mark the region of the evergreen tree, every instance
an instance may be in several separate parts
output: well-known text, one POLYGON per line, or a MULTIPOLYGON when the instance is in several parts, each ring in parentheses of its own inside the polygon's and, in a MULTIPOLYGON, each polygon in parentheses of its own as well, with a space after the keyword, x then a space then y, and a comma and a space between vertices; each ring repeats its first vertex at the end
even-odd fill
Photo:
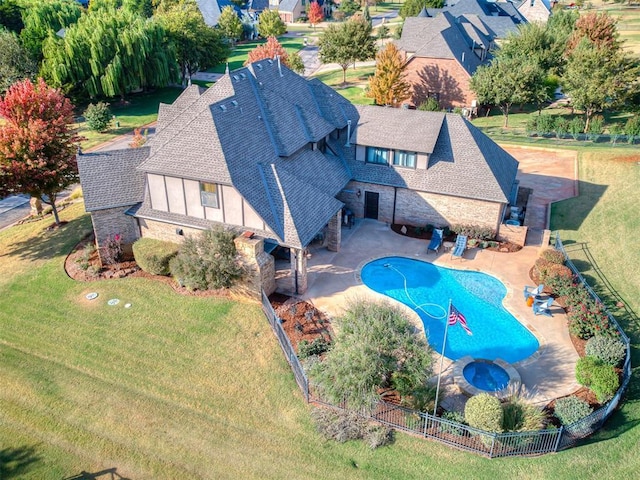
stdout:
POLYGON ((393 43, 389 43, 383 50, 379 51, 376 57, 376 68, 374 76, 369 79, 369 89, 367 96, 374 99, 377 105, 398 105, 410 97, 410 84, 406 81, 405 66, 405 60, 404 56, 393 43))
POLYGON ((32 78, 35 74, 37 70, 37 66, 29 54, 20 43, 16 35, 12 32, 0 29, 0 92, 4 92, 14 83, 19 80, 26 78, 32 78))
POLYGON ((408 17, 415 17, 421 12, 423 8, 442 8, 444 5, 444 0, 405 0, 405 1, 400 9, 399 14, 403 20, 408 17))
POLYGON ((3 27, 12 32, 19 34, 24 27, 24 24, 22 20, 22 9, 16 0, 0 0, 0 27, 3 27))

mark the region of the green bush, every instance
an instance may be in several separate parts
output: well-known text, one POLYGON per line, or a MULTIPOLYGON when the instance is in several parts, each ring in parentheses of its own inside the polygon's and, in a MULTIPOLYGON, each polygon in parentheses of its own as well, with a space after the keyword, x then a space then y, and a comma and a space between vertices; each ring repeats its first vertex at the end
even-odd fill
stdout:
POLYGON ((103 102, 99 102, 96 104, 91 103, 84 112, 83 115, 89 128, 94 131, 101 132, 105 131, 110 126, 112 119, 112 115, 108 104, 103 102))
POLYGON ((187 237, 181 246, 177 254, 170 262, 170 270, 172 275, 189 288, 201 290, 225 288, 230 288, 243 276, 243 270, 237 258, 237 254, 234 242, 235 234, 219 227, 201 233, 200 235, 187 237))
POLYGON ((496 231, 489 227, 480 226, 476 225, 452 225, 449 229, 453 232, 460 235, 466 235, 469 239, 486 240, 491 240, 495 237, 496 231))
POLYGON ((575 396, 570 396, 557 399, 555 403, 554 412, 554 416, 558 418, 563 425, 569 425, 591 414, 593 410, 587 402, 575 396))
POLYGON ((569 131, 569 121, 561 116, 556 116, 554 123, 554 129, 557 138, 563 138, 569 131))
POLYGON ((554 263, 550 263, 544 271, 544 273, 540 275, 540 282, 544 284, 548 284, 551 280, 560 277, 573 281, 573 273, 568 267, 554 263))
POLYGON ((429 97, 429 98, 419 105, 418 110, 425 111, 439 111, 441 110, 440 106, 438 102, 435 98, 431 97, 429 97))
POLYGON ((546 276, 547 269, 553 264, 544 258, 540 257, 534 263, 534 275, 541 279, 546 276))
POLYGON ((565 259, 563 253, 555 249, 551 248, 546 248, 548 249, 543 250, 540 256, 549 262, 555 264, 564 265, 565 259))
POLYGON ((490 432, 501 432, 503 423, 504 414, 501 403, 499 399, 487 393, 481 393, 472 397, 466 402, 464 415, 467 422, 470 426, 479 429, 490 432))
POLYGON ((502 406, 504 414, 503 422, 502 426, 504 431, 509 432, 533 431, 542 430, 546 422, 546 415, 542 409, 528 402, 520 396, 514 395, 502 406))
POLYGON ((613 366, 607 364, 595 357, 587 356, 579 359, 576 365, 576 380, 582 385, 591 389, 596 396, 599 402, 603 403, 612 397, 615 393, 619 386, 619 378, 613 366))
POLYGON ((549 277, 546 282, 545 286, 551 289, 552 293, 557 296, 564 296, 569 294, 572 288, 575 288, 574 280, 573 275, 569 277, 561 276, 549 277))
POLYGON ((582 117, 575 117, 568 123, 568 129, 574 140, 578 140, 579 136, 584 133, 585 123, 582 117))
POLYGON ((640 135, 640 115, 635 115, 627 120, 624 127, 624 132, 627 136, 628 143, 633 143, 634 139, 640 135))
MULTIPOLYGON (((443 413, 442 418, 458 424, 467 425, 464 415, 462 413, 454 411, 447 411, 443 413)), ((440 425, 440 429, 443 433, 447 433, 455 435, 463 435, 465 430, 459 426, 442 423, 440 425)))
POLYGON ((323 337, 319 337, 310 342, 306 340, 302 340, 298 345, 298 357, 302 360, 307 358, 311 356, 317 356, 322 354, 326 352, 329 348, 330 344, 323 337))
POLYGON ((542 114, 537 117, 537 132, 540 134, 547 134, 553 132, 555 127, 555 121, 554 116, 547 114, 542 114))
POLYGON ((588 339, 596 335, 613 336, 619 335, 616 329, 610 322, 609 318, 602 304, 593 300, 589 297, 584 302, 573 305, 569 308, 567 314, 570 332, 582 339, 588 339))
POLYGON ((175 243, 148 238, 141 238, 134 243, 132 247, 135 260, 138 265, 143 271, 156 275, 170 275, 169 261, 177 254, 179 246, 175 243))
POLYGON ((591 118, 589 124, 588 133, 598 136, 603 133, 604 127, 604 119, 602 115, 596 115, 591 118))
POLYGON ((626 348, 623 342, 617 338, 608 336, 599 335, 595 335, 587 341, 585 349, 586 355, 597 358, 607 364, 616 367, 621 363, 625 356, 626 348))

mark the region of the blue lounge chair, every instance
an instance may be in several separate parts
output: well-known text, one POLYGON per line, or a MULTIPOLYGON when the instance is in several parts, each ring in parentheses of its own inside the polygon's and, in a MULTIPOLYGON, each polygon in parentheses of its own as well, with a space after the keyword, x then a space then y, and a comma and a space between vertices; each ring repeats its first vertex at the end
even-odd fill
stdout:
POLYGON ((458 235, 456 239, 456 242, 451 254, 452 258, 455 257, 462 258, 464 252, 467 246, 467 236, 463 235, 458 235))
POLYGON ((544 284, 541 284, 536 287, 526 286, 525 285, 523 292, 525 300, 526 300, 530 297, 534 297, 534 300, 538 299, 542 293, 544 288, 544 284))
POLYGON ((534 301, 532 308, 535 315, 540 315, 540 314, 552 317, 551 313, 550 308, 553 302, 553 297, 543 301, 539 300, 534 301))
POLYGON ((432 235, 431 240, 428 246, 427 247, 427 253, 431 250, 432 250, 437 253, 442 243, 443 235, 443 230, 441 229, 434 229, 432 235))

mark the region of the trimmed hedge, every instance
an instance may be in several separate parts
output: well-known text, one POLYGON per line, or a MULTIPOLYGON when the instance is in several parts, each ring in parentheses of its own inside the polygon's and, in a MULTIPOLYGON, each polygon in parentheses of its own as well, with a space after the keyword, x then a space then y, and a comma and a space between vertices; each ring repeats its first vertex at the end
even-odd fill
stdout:
POLYGON ((144 271, 156 275, 162 275, 166 276, 170 274, 169 263, 172 258, 178 253, 179 246, 175 243, 148 238, 141 238, 134 243, 132 247, 135 260, 140 268, 144 271))
POLYGON ((596 335, 587 341, 585 349, 586 355, 597 358, 607 364, 616 367, 621 363, 625 356, 626 349, 624 343, 617 338, 600 335, 596 335))
POLYGON ((575 396, 561 398, 556 400, 554 410, 554 414, 560 421, 564 425, 568 425, 574 423, 583 418, 591 414, 593 410, 587 402, 575 396))
POLYGON ((499 399, 487 393, 481 393, 470 398, 466 403, 464 412, 465 418, 470 426, 479 429, 490 432, 502 433, 502 429, 504 414, 503 409, 499 399))
POLYGON ((599 402, 603 403, 613 397, 619 386, 619 378, 613 366, 606 364, 597 358, 588 356, 579 359, 576 365, 576 380, 582 385, 591 389, 596 396, 599 402))

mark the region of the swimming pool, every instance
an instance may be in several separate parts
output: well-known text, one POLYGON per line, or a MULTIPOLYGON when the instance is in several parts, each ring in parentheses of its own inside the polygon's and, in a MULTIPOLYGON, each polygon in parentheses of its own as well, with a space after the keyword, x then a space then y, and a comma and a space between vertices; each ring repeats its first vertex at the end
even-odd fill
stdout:
POLYGON ((458 310, 463 313, 474 335, 470 336, 458 325, 448 328, 445 356, 455 361, 468 354, 474 358, 493 360, 500 358, 510 363, 515 363, 528 357, 537 351, 539 344, 535 336, 502 306, 502 301, 506 294, 506 287, 497 279, 484 273, 451 269, 412 259, 400 257, 386 257, 368 263, 362 268, 361 275, 363 283, 373 290, 399 301, 416 311, 422 320, 430 345, 438 352, 442 352, 446 313, 450 298, 458 310))

